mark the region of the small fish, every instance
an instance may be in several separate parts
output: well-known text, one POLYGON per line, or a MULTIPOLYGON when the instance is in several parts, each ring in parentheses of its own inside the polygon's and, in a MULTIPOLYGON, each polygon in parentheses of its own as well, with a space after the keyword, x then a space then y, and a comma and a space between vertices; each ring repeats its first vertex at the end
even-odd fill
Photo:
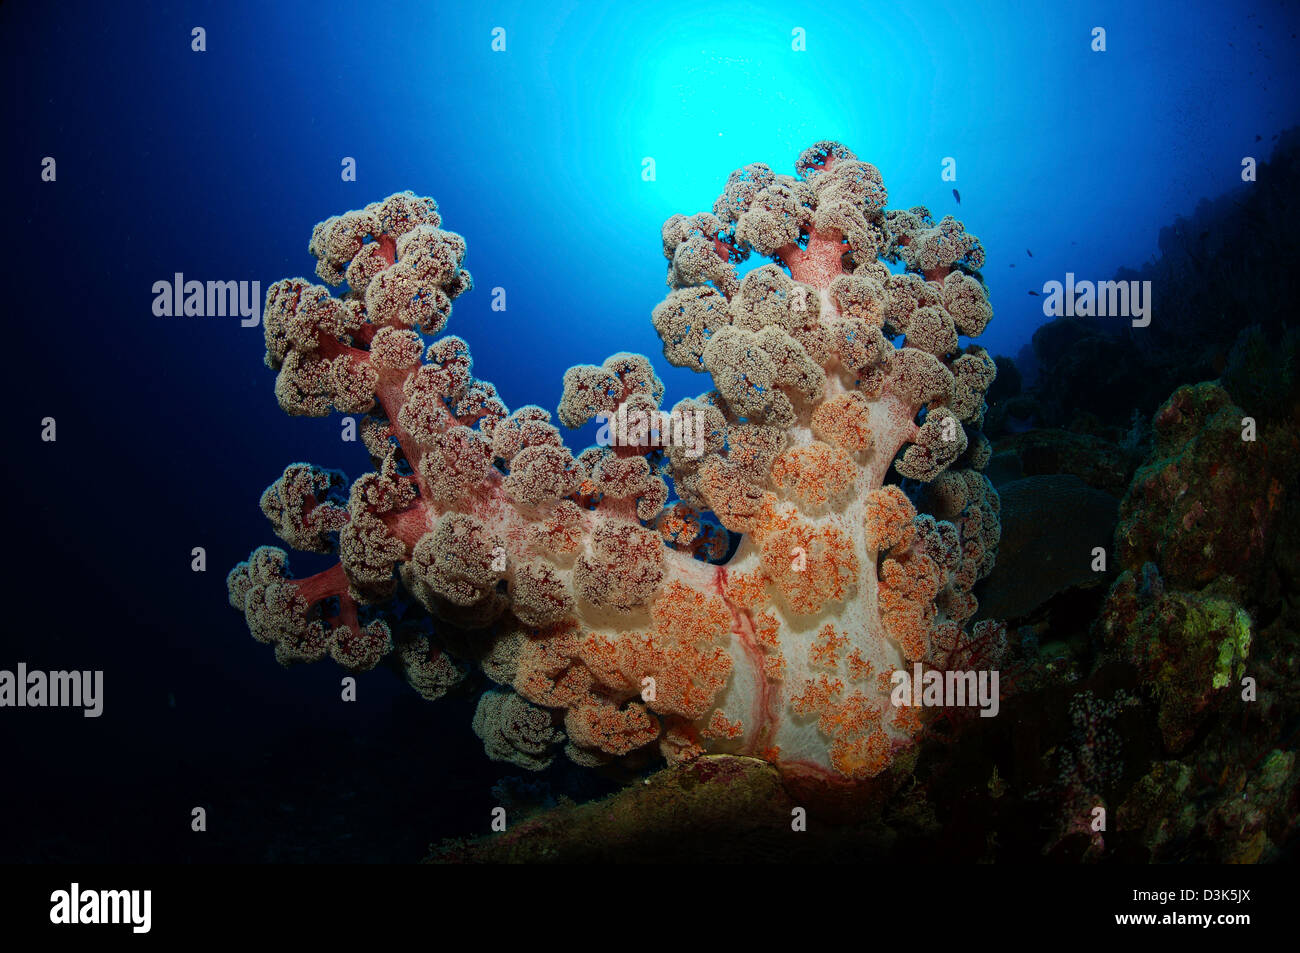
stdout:
POLYGON ((1027 253, 1028 256, 1032 258, 1033 254, 1031 250, 1026 249, 1027 253))
POLYGON ((1255 142, 1258 142, 1262 140, 1262 136, 1257 134, 1255 137, 1255 142))
POLYGON ((961 198, 958 190, 955 187, 952 192, 957 204, 961 205, 961 198))
POLYGON ((1039 292, 1031 290, 1027 293, 1032 296, 1040 296, 1039 292))
POLYGON ((1009 263, 1009 267, 1011 267, 1013 268, 1017 266, 1013 263, 1009 263))

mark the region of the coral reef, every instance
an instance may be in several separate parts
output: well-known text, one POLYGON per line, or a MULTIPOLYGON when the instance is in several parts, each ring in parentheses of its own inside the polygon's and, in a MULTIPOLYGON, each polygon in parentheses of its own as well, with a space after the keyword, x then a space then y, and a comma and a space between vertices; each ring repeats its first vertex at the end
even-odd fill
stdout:
POLYGON ((1287 488, 1293 486, 1300 461, 1300 445, 1288 425, 1269 425, 1254 439, 1247 439, 1246 416, 1217 382, 1179 388, 1155 415, 1156 448, 1137 474, 1123 502, 1116 535, 1117 557, 1124 569, 1112 589, 1100 621, 1106 639, 1137 665, 1159 697, 1159 726, 1169 752, 1178 753, 1186 747, 1206 717, 1230 698, 1238 698, 1250 655, 1255 624, 1247 607, 1275 600, 1281 582, 1268 571, 1287 510, 1287 488))
POLYGON ((567 371, 556 418, 570 428, 598 417, 628 423, 606 444, 572 454, 547 410, 531 405, 508 411, 491 385, 474 378, 467 343, 443 331, 456 298, 471 288, 462 237, 444 230, 434 202, 406 192, 316 225, 309 245, 321 280, 348 288, 340 297, 302 277, 280 281, 267 291, 266 354, 282 409, 297 415, 356 414, 375 469, 347 487, 341 474, 296 462, 266 491, 261 504, 277 535, 293 549, 338 554, 338 565, 302 580, 290 577, 286 550, 262 546, 228 576, 230 602, 283 664, 330 658, 358 672, 387 660, 426 698, 438 698, 478 667, 497 685, 481 698, 473 724, 491 757, 539 769, 561 752, 584 766, 657 755, 675 764, 713 751, 773 761, 785 776, 839 784, 880 776, 923 728, 918 709, 889 705, 890 673, 916 662, 940 669, 999 655, 1001 630, 989 620, 964 629, 978 607, 971 588, 994 566, 999 535, 997 493, 980 471, 990 453, 980 428, 995 364, 983 349, 958 340, 979 335, 993 316, 982 280, 983 248, 953 217, 936 222, 925 208, 888 211, 881 173, 838 143, 821 142, 802 153, 794 177, 755 163, 733 173, 711 212, 670 217, 662 231, 670 291, 651 316, 669 362, 710 376, 713 389, 662 411, 664 388, 645 356, 624 353, 567 371), (662 436, 684 420, 700 439, 663 446, 662 436), (926 486, 927 513, 895 481, 926 486), (737 266, 754 253, 771 261, 740 276, 737 266))
POLYGON ((429 863, 573 863, 590 862, 643 863, 674 861, 703 856, 717 862, 766 862, 777 856, 787 861, 857 860, 889 843, 895 835, 877 820, 847 828, 816 825, 791 837, 794 810, 799 806, 773 765, 753 758, 724 755, 705 755, 690 762, 672 765, 650 776, 644 784, 631 785, 605 799, 581 805, 566 804, 534 816, 511 821, 506 832, 490 838, 450 840, 435 846, 425 860, 429 863))
POLYGON ((1115 552, 1121 569, 1098 618, 1097 629, 1114 656, 1135 668, 1153 703, 1162 756, 1133 787, 1119 810, 1120 829, 1141 837, 1146 859, 1165 860, 1194 856, 1235 863, 1271 859, 1291 834, 1300 784, 1293 753, 1273 747, 1293 729, 1300 698, 1293 687, 1300 672, 1296 650, 1296 480, 1300 473, 1300 444, 1291 425, 1298 406, 1292 380, 1276 372, 1279 356, 1247 340, 1236 357, 1235 383, 1260 382, 1245 391, 1268 416, 1252 422, 1217 381, 1178 388, 1153 417, 1155 445, 1122 500, 1115 552))
POLYGON ((1106 808, 1105 792, 1112 787, 1122 772, 1123 734, 1116 726, 1124 710, 1139 703, 1136 697, 1120 690, 1112 698, 1099 698, 1093 691, 1085 689, 1073 695, 1069 704, 1070 732, 1065 743, 1050 749, 1046 755, 1055 770, 1044 787, 1031 793, 1031 797, 1052 799, 1057 828, 1045 852, 1061 841, 1074 836, 1088 843, 1082 859, 1096 859, 1105 851, 1104 832, 1093 827, 1094 811, 1106 808))
POLYGON ((1267 427, 1253 439, 1247 439, 1246 415, 1217 383, 1178 388, 1153 418, 1156 438, 1154 452, 1137 472, 1122 505, 1116 538, 1118 559, 1128 570, 1137 571, 1149 560, 1157 564, 1170 587, 1197 590, 1214 582, 1238 581, 1250 591, 1262 579, 1282 514, 1285 492, 1295 474, 1297 440, 1287 426, 1267 427))

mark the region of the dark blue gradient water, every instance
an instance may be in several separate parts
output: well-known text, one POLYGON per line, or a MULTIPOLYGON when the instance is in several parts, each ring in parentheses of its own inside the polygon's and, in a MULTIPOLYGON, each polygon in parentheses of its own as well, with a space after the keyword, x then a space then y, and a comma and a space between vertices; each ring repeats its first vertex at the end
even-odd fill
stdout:
MULTIPOLYGON (((260 332, 232 318, 155 317, 151 285, 173 277, 261 282, 313 272, 306 242, 316 221, 407 188, 438 199, 445 227, 465 235, 476 290, 458 301, 448 330, 469 340, 479 376, 495 383, 508 406, 557 404, 564 368, 626 350, 650 354, 667 386, 666 406, 708 388, 705 379, 666 364, 648 316, 665 291, 660 225, 671 213, 708 210, 732 169, 757 160, 785 173, 808 144, 839 139, 882 170, 892 208, 927 204, 936 215, 955 214, 984 242, 995 321, 981 341, 992 353, 1015 355, 1045 318, 1031 291, 1067 272, 1104 279, 1155 254, 1158 230, 1202 199, 1239 187, 1242 157, 1266 159, 1273 136, 1300 118, 1295 8, 1280 3, 1034 4, 707 3, 664 0, 651 4, 5 4, 0 9, 7 348, 4 374, 6 605, 0 665, 106 670, 105 716, 93 721, 69 712, 4 711, 6 815, 32 820, 0 848, 11 859, 415 859, 433 838, 484 831, 495 781, 518 771, 487 762, 469 728, 472 700, 427 705, 384 670, 362 676, 359 702, 338 701, 340 671, 327 663, 283 672, 226 604, 224 574, 254 546, 276 542, 256 505, 262 488, 295 459, 363 473, 365 451, 340 441, 338 419, 289 418, 277 408, 260 332), (209 809, 209 834, 190 833, 194 805, 209 809), (44 417, 57 419, 57 442, 40 441, 44 417), (192 548, 206 549, 207 572, 191 572, 192 548), (356 182, 340 180, 343 157, 356 159, 356 182), (207 52, 191 51, 192 28, 205 29, 207 52), (43 158, 57 160, 57 181, 41 181, 43 158), (490 309, 494 287, 506 289, 506 311, 490 309), (493 28, 505 28, 506 51, 492 51, 493 28), (1106 30, 1106 52, 1093 51, 1093 27, 1106 30), (956 159, 956 182, 941 178, 944 158, 956 159)), ((599 789, 557 768, 546 780, 571 795, 599 789)))

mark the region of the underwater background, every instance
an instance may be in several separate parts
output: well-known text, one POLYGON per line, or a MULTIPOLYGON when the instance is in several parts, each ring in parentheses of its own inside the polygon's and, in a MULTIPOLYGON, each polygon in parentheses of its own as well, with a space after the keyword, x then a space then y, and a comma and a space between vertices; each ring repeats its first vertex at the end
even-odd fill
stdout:
MULTIPOLYGON (((557 404, 564 369, 624 350, 648 355, 666 386, 666 406, 707 388, 704 378, 666 363, 649 312, 664 296, 663 220, 708 209, 732 170, 756 161, 785 173, 813 142, 839 140, 882 171, 891 206, 956 215, 983 242, 994 321, 978 341, 1000 362, 987 417, 993 483, 1069 477, 1021 488, 1024 539, 1004 520, 1003 553, 980 601, 1012 624, 1041 713, 962 738, 964 762, 929 795, 938 819, 900 821, 932 857, 1092 859, 1086 840, 1052 832, 1061 776, 1086 769, 1116 803, 1160 804, 1170 830, 1131 826, 1108 855, 1126 859, 1273 859, 1294 847, 1296 698, 1275 693, 1261 715, 1203 718, 1203 699, 1169 712, 1151 686, 1177 673, 1143 666, 1174 638, 1170 612, 1216 633, 1248 613, 1260 664, 1282 685, 1295 673, 1296 490, 1295 279, 1300 11, 1286 3, 1101 3, 1025 11, 1023 4, 545 4, 12 4, 0 6, 4 259, 8 264, 6 616, 0 666, 105 670, 105 712, 3 710, 3 861, 413 861, 434 844, 482 835, 492 806, 546 807, 616 793, 621 783, 560 761, 537 776, 489 760, 470 728, 474 695, 427 704, 384 668, 362 675, 356 704, 336 703, 340 671, 328 664, 281 669, 226 603, 225 571, 272 538, 257 499, 288 462, 305 459, 356 476, 370 468, 363 446, 340 442, 338 418, 288 417, 277 405, 261 332, 232 317, 155 317, 152 284, 173 277, 271 282, 312 271, 306 243, 314 223, 405 189, 436 198, 445 227, 465 236, 476 289, 458 300, 447 331, 470 342, 476 376, 494 383, 507 407, 557 404), (1145 330, 1118 318, 1048 319, 1042 286, 1069 273, 1097 281, 1119 276, 1153 281, 1154 319, 1145 330), (1038 572, 1061 548, 1112 539, 1119 526, 1132 567, 1125 590, 1116 564, 1102 581, 1038 572), (1256 417, 1273 453, 1267 466, 1219 478, 1239 465, 1215 415, 1233 405, 1256 417), (1178 457, 1187 488, 1161 505, 1118 507, 1135 479, 1158 480, 1167 459, 1178 457), (1040 763, 1095 730, 1116 732, 1111 764, 1040 763), (1223 390, 1184 392, 1162 444, 1150 421, 1180 385, 1223 379, 1223 390), (1003 796, 979 752, 1027 766, 1003 796), (988 782, 992 809, 951 793, 988 782), (974 832, 969 843, 925 839, 949 825, 974 832), (1251 817, 1228 816, 1227 796, 1245 791, 1251 817), (1214 535, 1217 550, 1178 546, 1196 532, 1214 535), (208 809, 208 833, 190 833, 192 806, 208 809), (508 288, 509 308, 492 311, 490 288, 508 288), (58 441, 40 440, 42 418, 57 419, 58 441), (356 182, 340 180, 342 157, 356 158, 356 182), (190 571, 194 546, 206 549, 207 572, 190 571), (491 51, 493 27, 507 29, 507 51, 491 51), (1242 182, 1243 157, 1258 160, 1257 181, 1242 182), (207 51, 191 51, 193 27, 206 29, 207 51), (57 181, 41 181, 43 158, 56 158, 57 181), (956 181, 942 178, 944 157, 956 158, 956 181), (1091 49, 1096 26, 1106 29, 1106 51, 1091 49), (1205 496, 1189 517, 1185 493, 1205 496)), ((574 451, 592 442, 591 428, 566 435, 574 451)), ((296 554, 299 574, 329 564, 296 554)))

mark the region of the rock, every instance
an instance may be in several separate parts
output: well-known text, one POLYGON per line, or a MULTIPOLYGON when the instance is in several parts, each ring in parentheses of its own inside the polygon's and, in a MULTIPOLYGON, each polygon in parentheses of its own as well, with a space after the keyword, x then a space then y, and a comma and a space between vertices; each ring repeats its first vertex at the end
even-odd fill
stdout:
MULTIPOLYGON (((714 754, 667 767, 604 798, 579 805, 563 804, 522 820, 509 818, 506 832, 472 840, 453 840, 434 847, 426 863, 645 862, 751 862, 837 860, 844 862, 883 857, 898 836, 881 818, 881 802, 859 792, 849 791, 853 816, 828 814, 825 805, 792 795, 792 788, 771 763, 752 758, 714 754), (819 821, 792 838, 792 811, 802 808, 819 821)), ((907 800, 915 806, 918 795, 907 800)))
MULTIPOLYGON (((1098 437, 1056 429, 1036 429, 1001 438, 994 444, 994 457, 989 466, 991 471, 996 465, 998 474, 1033 476, 1052 474, 1072 474, 1090 486, 1120 498, 1128 486, 1133 466, 1121 448, 1098 437)), ((996 486, 999 481, 990 475, 996 486)))
POLYGON ((1055 474, 1015 480, 1000 486, 1002 532, 995 569, 976 591, 980 604, 980 618, 1021 619, 1056 595, 1072 588, 1098 586, 1107 580, 1107 574, 1093 570, 1094 547, 1109 549, 1118 506, 1116 498, 1088 486, 1084 481, 1070 474, 1055 474))

